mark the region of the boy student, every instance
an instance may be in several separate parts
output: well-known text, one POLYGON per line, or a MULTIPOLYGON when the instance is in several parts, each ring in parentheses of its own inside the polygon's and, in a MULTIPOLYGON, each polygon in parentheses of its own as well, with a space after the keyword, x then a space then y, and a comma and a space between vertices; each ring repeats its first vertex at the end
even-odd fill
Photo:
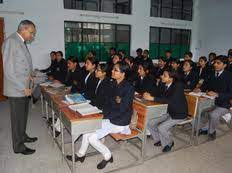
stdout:
POLYGON ((161 75, 161 79, 164 84, 164 88, 162 92, 160 97, 154 97, 152 96, 148 93, 144 93, 144 99, 161 103, 166 103, 168 104, 167 113, 161 115, 161 117, 155 120, 148 123, 148 129, 152 135, 152 136, 155 141, 155 146, 161 146, 163 147, 162 151, 167 152, 171 150, 174 145, 173 141, 170 137, 170 129, 175 125, 178 123, 182 122, 187 116, 188 111, 187 102, 184 93, 184 86, 182 82, 177 81, 177 79, 176 72, 174 72, 170 70, 165 69, 162 76, 161 75))
POLYGON ((215 57, 214 64, 214 70, 207 81, 204 82, 200 89, 196 89, 194 90, 198 92, 201 91, 206 92, 207 95, 215 97, 215 106, 208 112, 209 114, 209 127, 208 131, 204 131, 205 130, 200 130, 199 134, 207 134, 208 133, 209 140, 213 140, 216 139, 216 128, 219 121, 221 117, 229 111, 230 105, 230 100, 232 97, 232 78, 231 74, 227 71, 225 69, 227 66, 227 57, 222 55, 215 57))
MULTIPOLYGON (((109 134, 112 133, 130 134, 131 132, 129 126, 131 118, 133 112, 132 103, 133 105, 134 91, 133 86, 126 80, 126 76, 129 69, 129 66, 124 62, 118 62, 114 67, 112 71, 112 76, 111 76, 114 81, 112 87, 112 94, 108 98, 109 106, 107 106, 107 109, 103 110, 104 118, 102 122, 102 128, 93 133, 84 134, 83 137, 81 146, 78 152, 75 156, 75 161, 84 162, 86 153, 89 145, 93 146, 94 148, 102 154, 104 158, 97 166, 98 169, 103 169, 109 162, 112 163, 113 161, 113 157, 110 151, 100 140, 109 134)), ((73 160, 71 155, 66 156, 68 160, 73 160)))

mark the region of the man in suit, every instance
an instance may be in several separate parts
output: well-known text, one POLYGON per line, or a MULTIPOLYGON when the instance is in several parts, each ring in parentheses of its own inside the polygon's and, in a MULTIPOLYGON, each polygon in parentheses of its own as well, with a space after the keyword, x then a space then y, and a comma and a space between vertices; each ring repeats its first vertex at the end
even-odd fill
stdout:
POLYGON ((12 138, 13 149, 16 154, 19 153, 26 155, 33 154, 35 150, 26 147, 25 143, 30 142, 34 142, 38 139, 35 137, 31 138, 26 134, 26 130, 27 120, 29 108, 29 98, 28 98, 31 94, 32 90, 30 86, 33 81, 32 74, 33 69, 31 56, 26 44, 27 41, 33 41, 36 31, 34 23, 28 20, 22 20, 19 25, 17 32, 14 33, 7 38, 4 42, 2 48, 3 61, 4 77, 4 95, 8 97, 10 105, 11 116, 11 120, 12 138))

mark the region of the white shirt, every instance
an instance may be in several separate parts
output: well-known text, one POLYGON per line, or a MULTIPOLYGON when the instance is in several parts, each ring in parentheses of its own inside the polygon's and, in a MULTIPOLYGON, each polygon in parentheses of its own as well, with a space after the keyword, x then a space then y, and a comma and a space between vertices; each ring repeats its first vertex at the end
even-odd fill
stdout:
POLYGON ((215 70, 215 76, 217 76, 217 72, 218 74, 219 72, 218 77, 222 74, 224 70, 220 70, 222 71, 218 71, 216 72, 215 70))
POLYGON ((23 42, 25 41, 21 35, 17 32, 16 32, 19 37, 20 37, 23 42))
POLYGON ((172 82, 169 84, 164 86, 168 87, 167 88, 167 89, 171 86, 172 82))
POLYGON ((85 80, 85 84, 86 84, 88 79, 91 74, 90 72, 86 77, 85 80))
POLYGON ((95 95, 97 92, 97 90, 99 86, 102 81, 103 80, 99 80, 95 90, 95 95))

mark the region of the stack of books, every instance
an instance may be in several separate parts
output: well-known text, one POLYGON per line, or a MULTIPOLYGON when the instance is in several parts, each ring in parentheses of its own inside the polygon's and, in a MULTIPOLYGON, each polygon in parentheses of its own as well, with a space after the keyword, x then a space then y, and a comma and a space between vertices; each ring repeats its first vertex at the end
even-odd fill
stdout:
POLYGON ((82 116, 89 115, 93 114, 102 113, 102 111, 96 107, 87 102, 85 103, 84 103, 72 105, 69 106, 70 109, 81 114, 82 116))

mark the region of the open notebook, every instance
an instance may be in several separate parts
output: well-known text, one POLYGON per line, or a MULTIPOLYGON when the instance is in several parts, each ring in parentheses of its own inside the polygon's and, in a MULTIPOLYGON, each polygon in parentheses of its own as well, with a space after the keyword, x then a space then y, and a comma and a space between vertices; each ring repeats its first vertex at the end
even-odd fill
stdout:
POLYGON ((212 96, 208 96, 205 92, 190 92, 189 95, 198 96, 199 97, 203 97, 211 99, 215 99, 216 98, 212 96))
POLYGON ((102 111, 96 107, 91 105, 92 104, 86 103, 82 103, 80 104, 70 105, 69 108, 74 111, 77 112, 79 112, 82 116, 94 114, 101 113, 102 111))

